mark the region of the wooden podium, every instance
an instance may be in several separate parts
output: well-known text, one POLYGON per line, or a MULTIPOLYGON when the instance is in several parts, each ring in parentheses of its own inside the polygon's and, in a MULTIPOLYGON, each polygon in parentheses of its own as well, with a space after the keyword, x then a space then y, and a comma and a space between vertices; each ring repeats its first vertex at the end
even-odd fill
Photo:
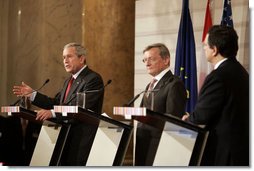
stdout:
POLYGON ((153 162, 153 166, 195 166, 200 165, 201 159, 208 135, 208 131, 201 126, 192 124, 182 120, 172 115, 155 112, 145 108, 123 107, 115 107, 113 113, 117 115, 122 115, 128 118, 134 119, 134 157, 135 159, 136 130, 139 123, 143 124, 148 125, 153 129, 161 131, 161 136, 153 162))
POLYGON ((112 119, 101 115, 89 110, 83 109, 76 106, 55 106, 54 108, 57 118, 48 120, 42 122, 35 120, 36 113, 18 106, 5 106, 0 108, 3 116, 4 114, 6 118, 11 115, 23 118, 36 123, 42 124, 42 126, 35 148, 30 164, 30 166, 57 166, 61 164, 61 157, 65 146, 67 142, 66 141, 71 125, 68 121, 73 119, 88 124, 96 125, 97 131, 89 155, 86 166, 118 166, 123 164, 124 159, 131 136, 132 135, 133 127, 129 125, 112 119))

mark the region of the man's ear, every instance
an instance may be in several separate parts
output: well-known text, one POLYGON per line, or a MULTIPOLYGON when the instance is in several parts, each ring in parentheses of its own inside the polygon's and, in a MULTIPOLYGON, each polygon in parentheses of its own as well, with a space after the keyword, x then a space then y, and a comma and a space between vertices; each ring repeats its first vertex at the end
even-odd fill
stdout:
POLYGON ((217 56, 219 52, 218 51, 217 47, 215 46, 213 46, 212 50, 213 48, 213 56, 217 56))
POLYGON ((86 63, 86 58, 83 54, 80 58, 81 60, 80 59, 81 63, 87 64, 86 63))
POLYGON ((170 57, 166 58, 165 59, 165 64, 169 66, 170 66, 170 57))

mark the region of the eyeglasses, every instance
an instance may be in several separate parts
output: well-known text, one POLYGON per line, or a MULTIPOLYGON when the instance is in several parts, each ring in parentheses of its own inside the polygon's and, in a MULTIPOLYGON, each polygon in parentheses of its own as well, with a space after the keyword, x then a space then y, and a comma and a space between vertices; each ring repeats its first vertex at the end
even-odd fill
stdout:
POLYGON ((154 58, 148 57, 150 58, 145 58, 141 61, 143 61, 143 63, 150 62, 154 62, 158 59, 154 58))

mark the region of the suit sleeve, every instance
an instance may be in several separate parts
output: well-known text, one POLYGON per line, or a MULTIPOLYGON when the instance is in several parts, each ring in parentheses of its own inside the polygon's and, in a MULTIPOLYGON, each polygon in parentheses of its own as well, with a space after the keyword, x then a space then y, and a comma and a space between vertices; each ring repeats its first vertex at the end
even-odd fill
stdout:
POLYGON ((208 125, 213 123, 221 112, 224 103, 223 103, 226 91, 222 80, 221 80, 215 75, 211 75, 211 76, 207 78, 200 92, 200 94, 196 105, 194 111, 190 116, 190 121, 197 124, 201 124, 208 125))
POLYGON ((186 100, 187 98, 186 90, 183 83, 179 80, 178 80, 174 82, 174 83, 168 92, 166 106, 166 113, 168 113, 181 118, 184 115, 185 111, 186 100))
POLYGON ((91 77, 88 81, 87 79, 86 86, 85 84, 81 91, 90 90, 102 90, 98 92, 96 92, 86 93, 86 100, 85 105, 86 103, 86 108, 96 112, 97 113, 101 113, 102 111, 103 100, 104 96, 103 81, 100 75, 94 73, 90 75, 91 77))
POLYGON ((33 102, 31 103, 41 108, 46 109, 53 109, 54 105, 56 105, 60 104, 60 94, 61 94, 60 92, 56 94, 55 98, 51 98, 38 92, 37 93, 33 102))

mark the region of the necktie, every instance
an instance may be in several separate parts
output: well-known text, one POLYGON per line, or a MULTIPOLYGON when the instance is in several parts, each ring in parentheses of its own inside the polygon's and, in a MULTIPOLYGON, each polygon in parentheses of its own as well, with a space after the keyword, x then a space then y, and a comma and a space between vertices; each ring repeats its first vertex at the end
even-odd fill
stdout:
POLYGON ((74 80, 73 76, 69 81, 65 94, 64 99, 64 103, 66 101, 68 94, 71 88, 72 84, 74 80))
POLYGON ((146 93, 147 97, 149 96, 150 92, 149 91, 153 90, 154 86, 157 81, 157 79, 153 78, 149 85, 148 92, 146 93))

